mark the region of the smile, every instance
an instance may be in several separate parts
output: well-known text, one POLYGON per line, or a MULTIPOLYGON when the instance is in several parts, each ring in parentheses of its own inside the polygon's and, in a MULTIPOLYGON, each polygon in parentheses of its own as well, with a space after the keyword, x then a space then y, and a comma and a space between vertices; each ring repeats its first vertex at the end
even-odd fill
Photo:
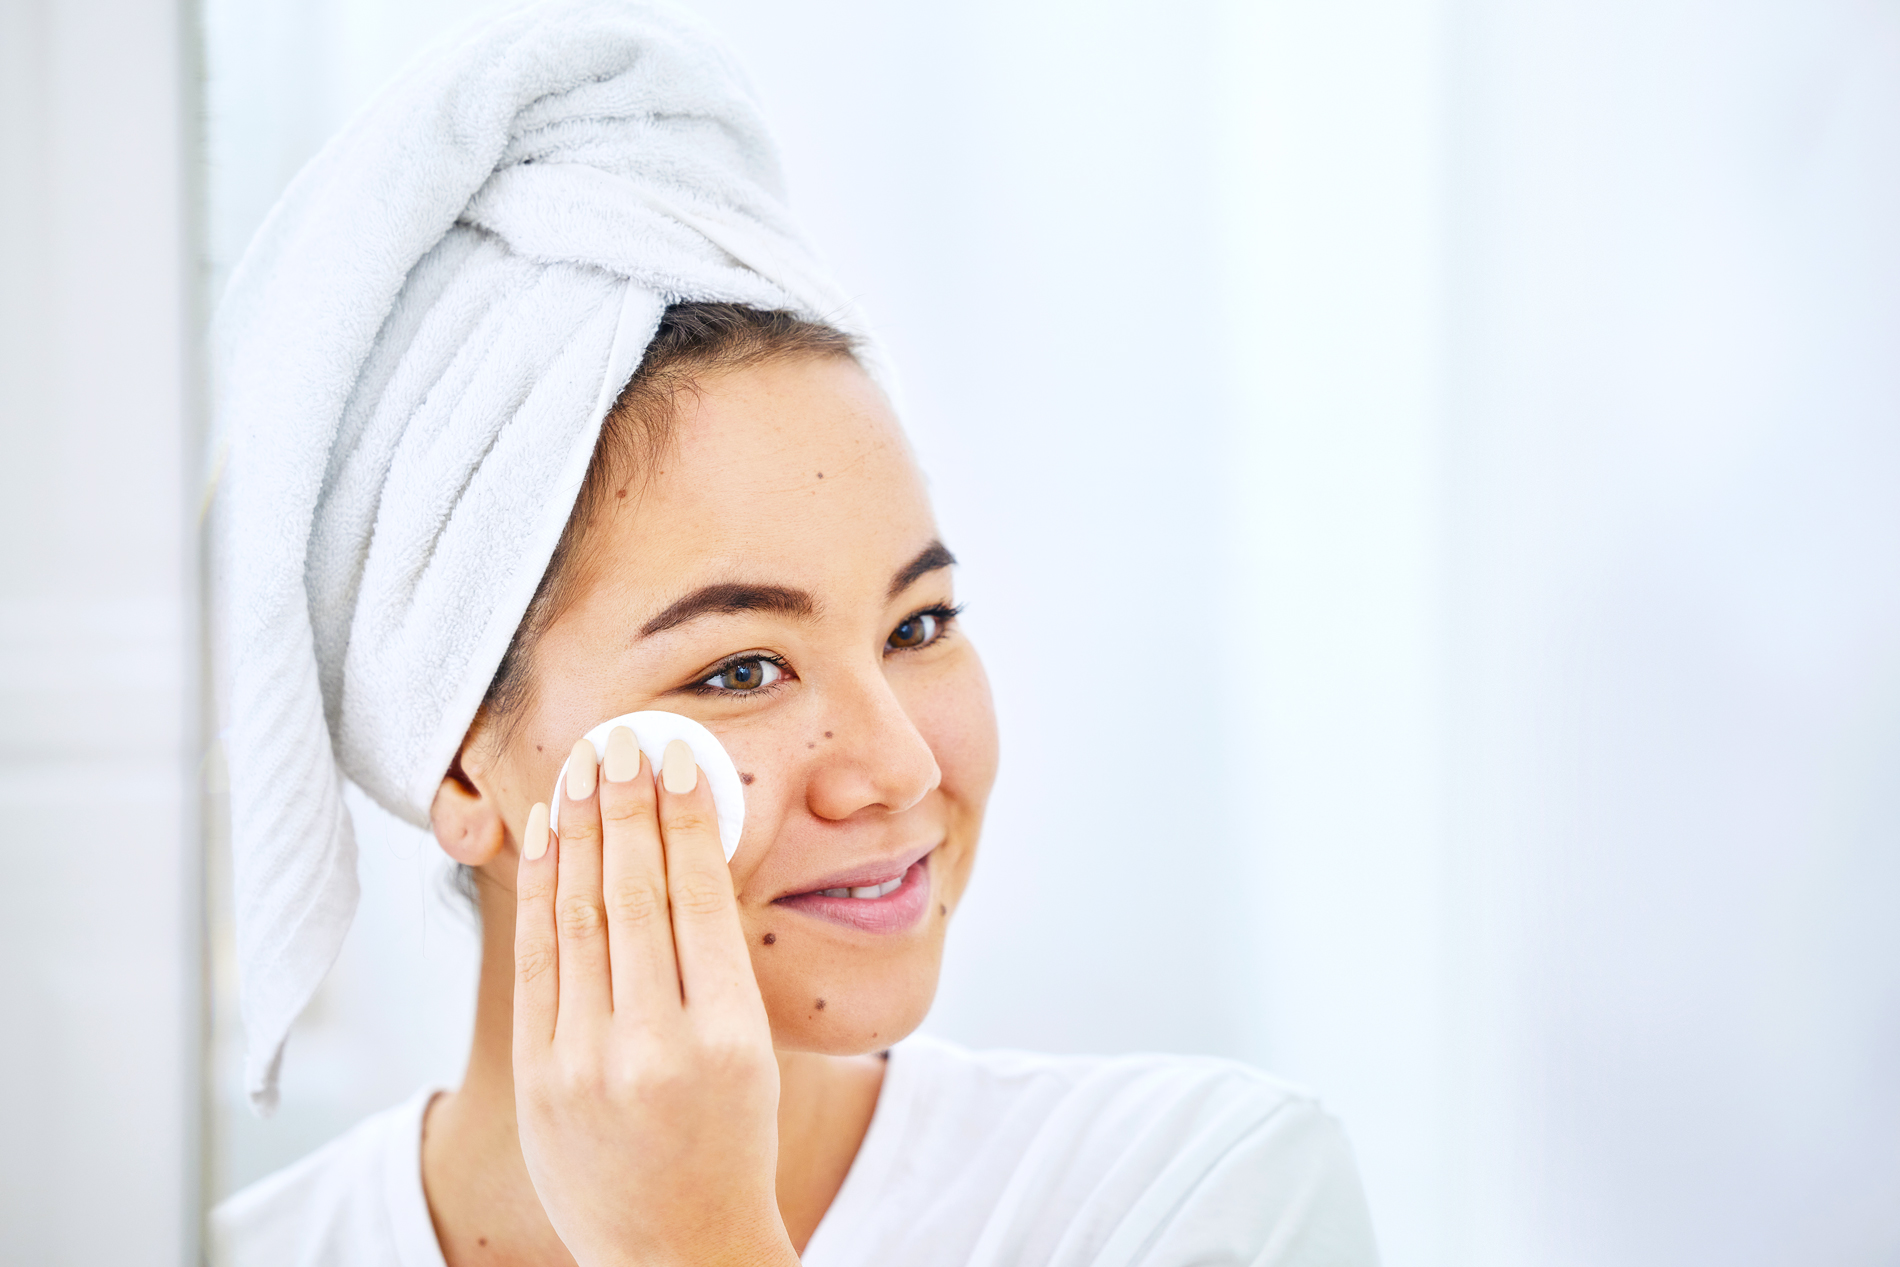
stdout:
POLYGON ((849 888, 834 888, 820 891, 820 896, 835 898, 850 898, 856 900, 869 900, 886 896, 901 886, 904 878, 900 876, 880 885, 849 888))
POLYGON ((868 876, 856 883, 830 886, 778 899, 775 904, 833 924, 869 933, 890 934, 906 931, 918 922, 928 906, 931 888, 927 855, 906 865, 899 874, 880 880, 868 876))

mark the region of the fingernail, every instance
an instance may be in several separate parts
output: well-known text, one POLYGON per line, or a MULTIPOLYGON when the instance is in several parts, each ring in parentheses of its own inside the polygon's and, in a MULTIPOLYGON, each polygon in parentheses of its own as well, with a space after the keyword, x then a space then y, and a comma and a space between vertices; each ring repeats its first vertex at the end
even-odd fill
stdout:
POLYGON ((617 726, 610 733, 606 742, 602 774, 609 782, 622 783, 631 780, 638 774, 640 767, 640 752, 635 734, 631 729, 625 726, 617 726))
POLYGON ((568 762, 567 793, 569 799, 577 802, 585 800, 592 796, 596 787, 598 771, 598 758, 592 745, 583 737, 575 743, 568 762))
POLYGON ((523 838, 523 847, 526 858, 531 861, 538 860, 546 853, 549 842, 548 820, 549 816, 548 806, 544 803, 536 803, 530 810, 523 838))
POLYGON ((691 793, 697 785, 697 766, 691 747, 683 740, 675 739, 668 744, 663 756, 663 781, 667 791, 674 794, 691 793))

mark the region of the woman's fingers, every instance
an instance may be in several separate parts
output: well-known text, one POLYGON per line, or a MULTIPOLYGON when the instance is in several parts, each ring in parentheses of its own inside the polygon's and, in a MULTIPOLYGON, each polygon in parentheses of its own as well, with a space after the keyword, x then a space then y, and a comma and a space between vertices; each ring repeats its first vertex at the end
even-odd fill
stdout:
POLYGON ((612 968, 612 996, 616 1016, 648 1022, 679 1011, 680 985, 669 913, 669 903, 653 779, 631 728, 616 726, 607 739, 598 798, 603 831, 603 885, 612 968))
MULTIPOLYGON (((586 743, 578 744, 559 794, 560 837, 541 859, 523 850, 514 1074, 522 1158, 556 1231, 581 1263, 757 1261, 796 1263, 772 1196, 779 1075, 764 1009, 747 954, 710 790, 686 744, 670 745, 659 788, 630 730, 611 731, 602 765, 586 743)), ((524 842, 546 839, 547 809, 537 806, 524 842)))
POLYGON ((675 739, 665 750, 658 790, 659 817, 664 844, 668 893, 683 993, 689 1011, 732 1004, 745 1006, 748 1019, 764 1015, 740 923, 732 883, 719 835, 716 812, 710 788, 686 743, 675 739))
POLYGON ((559 955, 554 913, 557 854, 549 848, 548 807, 537 802, 530 810, 524 830, 518 871, 515 951, 514 1032, 518 1068, 523 1054, 535 1046, 545 1046, 553 1037, 558 1005, 559 955))
POLYGON ((563 797, 558 838, 544 856, 531 858, 533 839, 547 839, 545 807, 538 807, 524 838, 517 933, 517 1033, 547 1040, 556 1032, 592 1032, 610 1013, 651 1022, 688 1007, 759 1022, 763 1016, 720 838, 712 795, 687 743, 670 743, 657 780, 649 775, 631 730, 620 726, 610 734, 603 764, 587 739, 577 741, 557 795, 563 797))
POLYGON ((576 742, 567 764, 567 773, 557 794, 563 797, 558 830, 559 865, 554 911, 559 951, 559 1030, 589 1026, 592 1021, 604 1019, 611 1010, 611 973, 602 887, 602 832, 597 795, 598 759, 593 746, 584 738, 576 742))

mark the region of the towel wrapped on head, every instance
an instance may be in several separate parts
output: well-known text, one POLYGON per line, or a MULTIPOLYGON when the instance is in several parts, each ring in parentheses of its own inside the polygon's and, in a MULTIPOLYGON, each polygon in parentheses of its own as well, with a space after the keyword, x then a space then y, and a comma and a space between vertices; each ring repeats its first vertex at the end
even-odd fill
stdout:
POLYGON ((337 955, 357 904, 355 845, 341 791, 347 777, 395 815, 420 825, 546 568, 587 470, 603 418, 634 371, 668 303, 708 300, 792 311, 864 336, 854 314, 805 249, 785 207, 773 142, 732 59, 694 19, 670 7, 633 0, 551 0, 490 20, 418 62, 383 92, 298 175, 234 272, 214 329, 219 424, 228 447, 220 491, 217 596, 228 685, 225 701, 241 1008, 247 1039, 246 1090, 261 1113, 272 1109, 285 1037, 337 955))

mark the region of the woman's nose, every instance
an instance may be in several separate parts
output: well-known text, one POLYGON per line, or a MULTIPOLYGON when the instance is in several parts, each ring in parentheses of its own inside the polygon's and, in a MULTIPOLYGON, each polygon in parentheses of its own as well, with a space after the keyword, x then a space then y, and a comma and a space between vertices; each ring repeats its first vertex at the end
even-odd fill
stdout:
POLYGON ((941 783, 941 772, 933 751, 883 674, 874 669, 842 690, 825 711, 830 732, 818 751, 821 758, 808 785, 809 808, 818 817, 842 821, 870 806, 894 813, 910 809, 941 783))

